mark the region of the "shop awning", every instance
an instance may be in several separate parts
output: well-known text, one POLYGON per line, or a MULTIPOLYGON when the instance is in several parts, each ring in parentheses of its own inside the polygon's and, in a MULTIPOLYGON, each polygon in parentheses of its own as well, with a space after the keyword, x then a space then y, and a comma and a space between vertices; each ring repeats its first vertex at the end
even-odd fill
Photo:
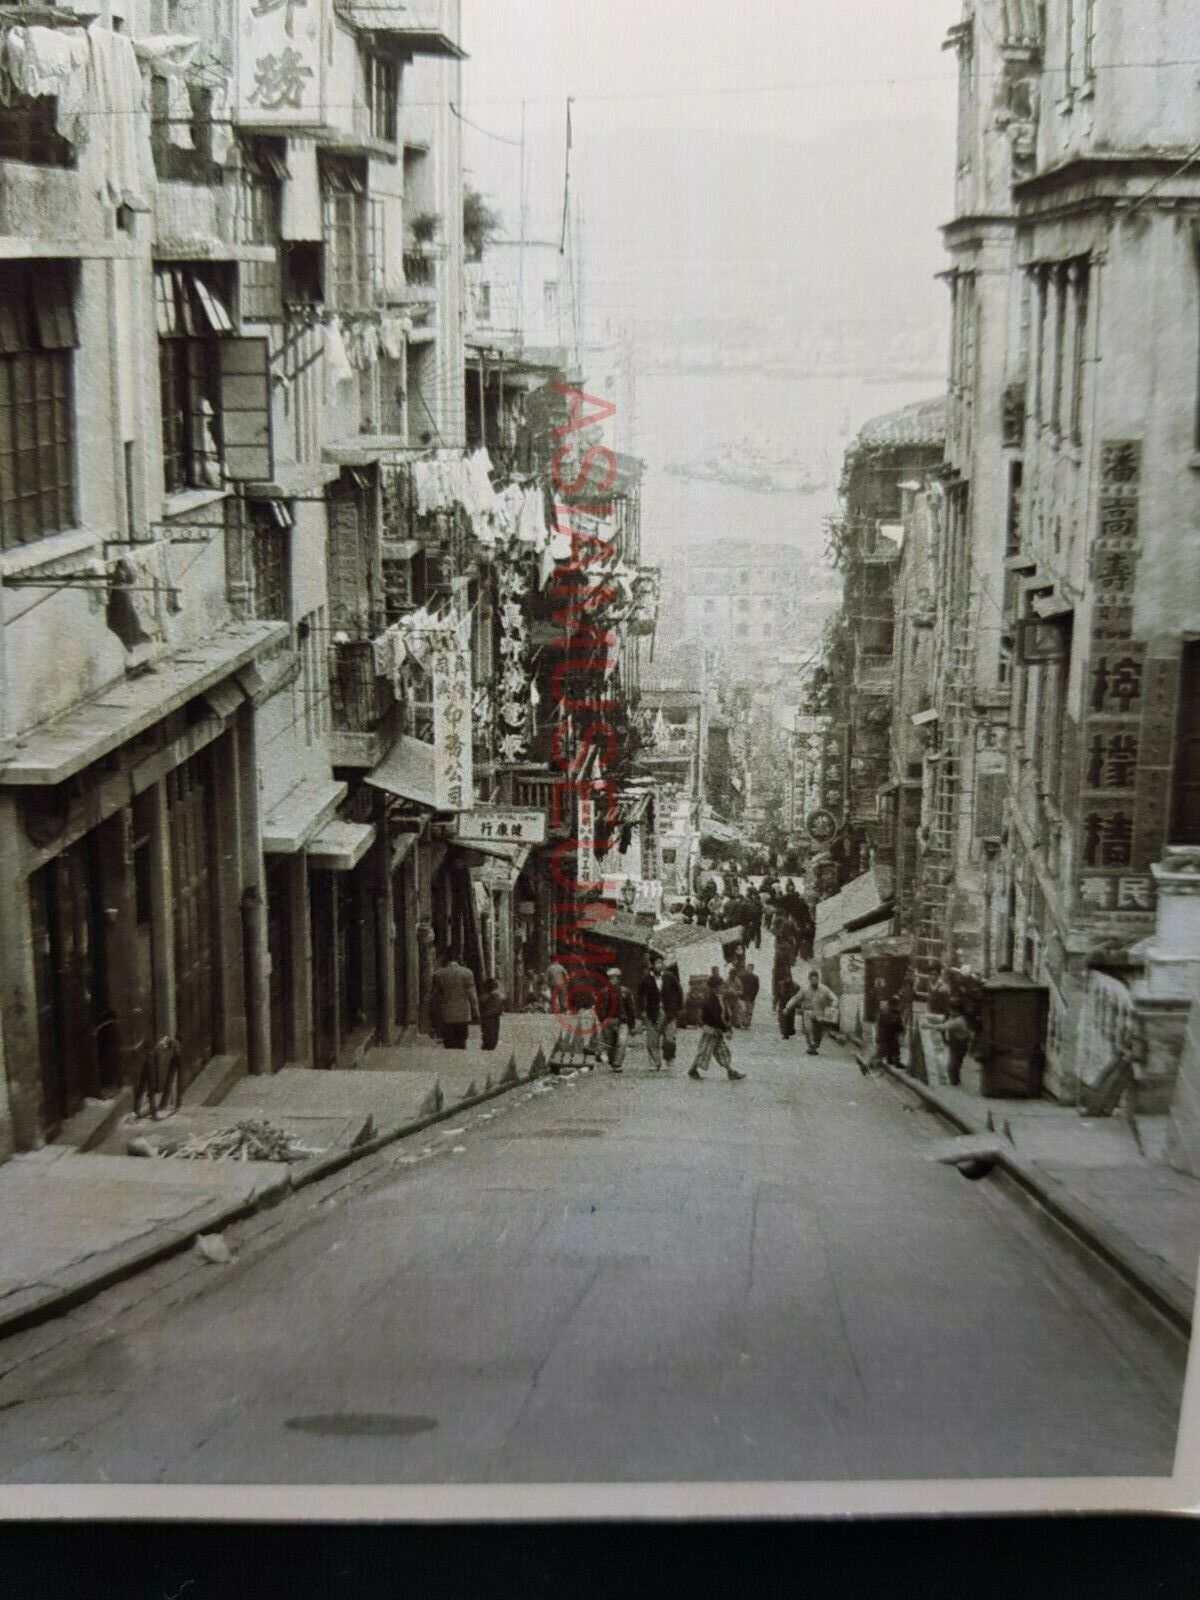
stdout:
POLYGON ((264 854, 291 854, 303 849, 333 820, 337 809, 348 793, 348 785, 307 778, 269 808, 261 823, 264 854))
POLYGON ((269 647, 287 640, 288 623, 256 621, 229 626, 202 644, 185 648, 153 670, 140 677, 125 678, 65 714, 14 739, 9 757, 0 762, 0 785, 56 786, 131 740, 239 670, 269 647))
MULTIPOLYGON (((830 958, 857 947, 861 930, 892 922, 893 908, 885 885, 880 885, 874 872, 869 871, 845 886, 838 894, 819 903, 816 910, 815 950, 819 957, 830 958)), ((880 935, 887 930, 879 928, 880 935)))
POLYGON ((407 735, 401 735, 384 761, 365 777, 367 783, 394 796, 437 811, 434 747, 407 735))
POLYGON ((320 870, 339 871, 352 871, 359 865, 373 844, 376 836, 376 827, 370 824, 357 824, 338 820, 325 825, 309 845, 307 855, 309 865, 320 870))

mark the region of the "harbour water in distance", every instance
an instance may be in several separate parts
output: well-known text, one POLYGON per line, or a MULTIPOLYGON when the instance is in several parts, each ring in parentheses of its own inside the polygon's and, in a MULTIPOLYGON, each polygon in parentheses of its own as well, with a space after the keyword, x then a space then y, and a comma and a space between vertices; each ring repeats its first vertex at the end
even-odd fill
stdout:
POLYGON ((643 559, 651 563, 712 540, 735 539, 798 546, 820 563, 826 546, 825 521, 838 509, 837 489, 845 448, 868 420, 937 395, 944 386, 937 377, 867 380, 850 377, 794 377, 755 373, 658 371, 637 373, 635 452, 648 462, 643 492, 643 559), (747 486, 751 479, 775 483, 775 489, 747 486), (703 475, 684 477, 680 468, 703 475))

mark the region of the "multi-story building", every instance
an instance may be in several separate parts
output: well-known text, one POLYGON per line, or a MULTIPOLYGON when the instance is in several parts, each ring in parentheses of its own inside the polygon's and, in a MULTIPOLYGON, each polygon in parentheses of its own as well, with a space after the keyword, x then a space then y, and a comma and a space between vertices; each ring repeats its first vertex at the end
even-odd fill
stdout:
MULTIPOLYGON (((1046 1055, 1049 1088, 1061 1097, 1108 1062, 1117 1035, 1135 1013, 1150 1038, 1150 1077, 1171 1078, 1186 1001, 1178 924, 1189 886, 1164 852, 1200 844, 1200 654, 1200 576, 1194 544, 1200 529, 1196 339, 1200 305, 1195 237, 1200 221, 1200 172, 1194 160, 1200 112, 1187 58, 1195 27, 1187 14, 1137 0, 1120 7, 1052 0, 1043 12, 1035 155, 1014 182, 1020 269, 1013 292, 1027 308, 1016 350, 1024 397, 1022 506, 1011 539, 1004 621, 1013 654, 1007 846, 996 933, 1003 961, 1048 986, 1050 1019, 1046 1055), (1163 931, 1140 954, 1121 954, 1155 933, 1156 914, 1163 931), (1150 63, 1117 72, 1116 62, 1150 63)), ((1194 926, 1190 962, 1200 959, 1194 926)))
MULTIPOLYGON (((510 762, 525 703, 527 609, 554 566, 543 485, 497 480, 487 455, 466 455, 458 0, 429 0, 418 8, 321 0, 285 5, 115 0, 99 21, 59 6, 0 18, 0 278, 0 584, 6 592, 0 660, 0 859, 6 912, 0 930, 0 1155, 56 1136, 88 1096, 130 1088, 177 1061, 181 1082, 286 1064, 340 1065, 424 1022, 434 953, 458 946, 476 968, 511 974, 518 873, 545 826, 545 804, 500 817, 497 760, 510 762)), ((647 598, 631 578, 629 614, 647 598)))

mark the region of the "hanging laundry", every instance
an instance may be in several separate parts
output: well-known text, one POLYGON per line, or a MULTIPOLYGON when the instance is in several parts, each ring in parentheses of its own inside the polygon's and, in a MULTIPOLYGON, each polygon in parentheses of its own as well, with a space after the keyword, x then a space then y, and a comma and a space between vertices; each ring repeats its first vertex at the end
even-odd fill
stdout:
POLYGON ((405 319, 395 314, 390 313, 383 316, 380 332, 380 343, 384 354, 392 360, 403 360, 405 355, 405 319))
POLYGON ((530 488, 523 493, 518 522, 518 536, 524 541, 535 545, 540 549, 548 537, 546 522, 544 498, 540 489, 530 488))
POLYGON ((287 151, 288 178, 283 185, 280 228, 281 237, 286 241, 320 242, 323 237, 317 146, 312 139, 289 139, 287 151))
POLYGON ((125 205, 135 210, 146 210, 155 183, 151 150, 149 105, 146 87, 131 39, 95 22, 89 28, 88 111, 96 116, 103 141, 102 181, 99 192, 101 199, 114 206, 125 205))
POLYGON ((194 149, 192 103, 186 78, 193 67, 200 40, 192 36, 180 34, 157 34, 138 37, 133 40, 134 49, 139 61, 147 64, 152 73, 166 80, 168 93, 167 128, 168 141, 177 148, 194 149))
POLYGON ((61 136, 78 145, 84 143, 88 134, 87 119, 82 114, 86 106, 90 50, 86 32, 81 28, 54 29, 18 26, 8 30, 3 43, 3 64, 14 86, 22 93, 31 97, 56 96, 56 130, 61 136))
POLYGON ((379 358, 380 340, 378 327, 372 322, 368 322, 361 325, 360 336, 361 368, 369 368, 375 366, 379 358))
POLYGON ((353 381, 354 371, 349 358, 341 328, 335 317, 325 325, 324 345, 327 399, 332 403, 337 401, 339 387, 353 381))

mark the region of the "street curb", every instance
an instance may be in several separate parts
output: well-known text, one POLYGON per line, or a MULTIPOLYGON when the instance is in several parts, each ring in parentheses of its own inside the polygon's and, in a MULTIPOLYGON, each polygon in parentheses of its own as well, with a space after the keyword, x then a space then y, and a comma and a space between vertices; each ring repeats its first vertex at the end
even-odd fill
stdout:
POLYGON ((300 1170, 286 1169, 286 1182, 251 1200, 242 1200, 208 1216, 203 1223, 177 1232, 169 1226, 144 1242, 114 1247, 108 1264, 45 1296, 41 1301, 9 1313, 0 1313, 0 1341, 66 1314, 109 1289, 191 1248, 199 1236, 213 1233, 284 1203, 290 1196, 402 1140, 536 1081, 527 1067, 526 1074, 512 1081, 501 1082, 482 1093, 455 1103, 346 1149, 313 1159, 300 1170))
MULTIPOLYGON (((997 1163, 1042 1209, 1158 1312, 1185 1340, 1191 1336, 1195 1295, 1189 1286, 1172 1271, 1146 1253, 1135 1242, 1074 1196, 1061 1184, 1012 1149, 998 1153, 997 1163)), ((940 1117, 961 1132, 972 1135, 987 1132, 986 1123, 975 1124, 941 1096, 935 1088, 886 1064, 882 1065, 888 1076, 913 1092, 940 1117)))

